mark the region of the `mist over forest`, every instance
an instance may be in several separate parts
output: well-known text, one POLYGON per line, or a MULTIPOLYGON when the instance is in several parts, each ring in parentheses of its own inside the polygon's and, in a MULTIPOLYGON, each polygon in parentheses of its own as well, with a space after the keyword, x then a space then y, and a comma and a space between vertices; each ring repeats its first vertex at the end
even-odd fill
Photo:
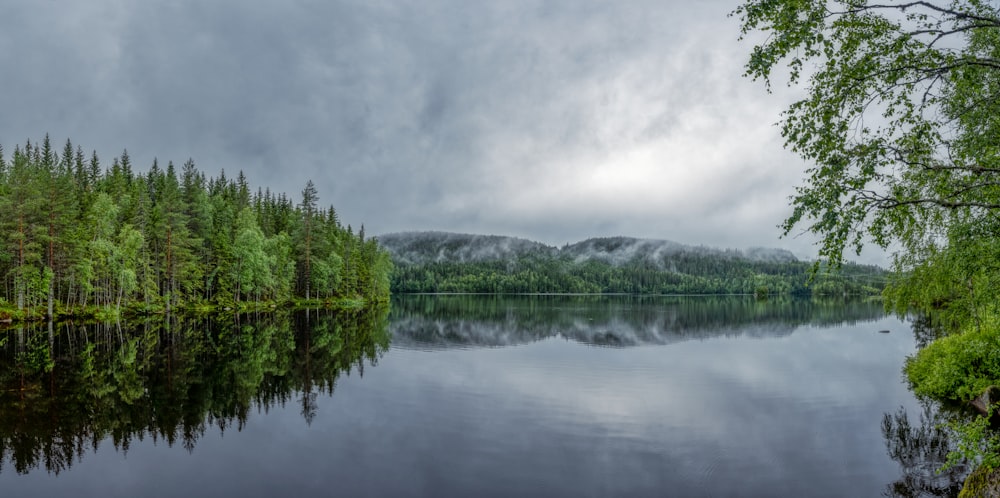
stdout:
POLYGON ((727 259, 741 259, 764 262, 794 262, 798 260, 789 250, 770 248, 722 249, 705 246, 691 246, 667 240, 647 239, 621 236, 590 238, 558 248, 527 239, 506 236, 469 234, 434 231, 392 233, 379 236, 379 240, 390 252, 396 263, 417 264, 432 262, 456 262, 465 263, 503 259, 517 258, 525 255, 542 254, 553 256, 568 255, 577 263, 593 259, 621 265, 640 259, 655 263, 665 263, 673 257, 685 254, 696 254, 727 259))
POLYGON ((395 265, 391 286, 393 292, 552 293, 705 294, 786 294, 809 295, 875 294, 884 286, 886 272, 880 267, 848 263, 839 269, 820 268, 812 282, 809 278, 815 262, 799 260, 788 250, 766 248, 726 249, 681 244, 673 241, 624 237, 591 238, 558 248, 534 241, 513 237, 442 232, 407 232, 382 235, 378 241, 389 253, 395 265))

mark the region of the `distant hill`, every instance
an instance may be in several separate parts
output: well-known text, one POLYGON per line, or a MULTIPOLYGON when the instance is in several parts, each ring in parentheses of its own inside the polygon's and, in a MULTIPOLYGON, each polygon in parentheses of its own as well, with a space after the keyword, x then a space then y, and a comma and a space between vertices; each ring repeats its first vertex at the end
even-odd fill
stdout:
POLYGON ((672 258, 684 255, 695 255, 717 258, 782 263, 797 262, 797 258, 789 251, 781 249, 753 248, 744 251, 733 249, 720 249, 703 246, 691 246, 665 240, 618 237, 591 238, 559 248, 530 240, 506 236, 469 234, 433 231, 386 234, 378 237, 382 246, 388 250, 397 264, 424 264, 434 262, 466 263, 514 259, 526 256, 544 255, 554 257, 567 256, 577 263, 593 260, 602 261, 618 266, 639 260, 660 264, 668 263, 672 258))
POLYGON ((427 231, 425 232, 408 232, 387 234, 378 237, 380 244, 389 251, 395 264, 422 264, 434 262, 447 262, 464 263, 497 260, 505 260, 531 254, 543 253, 549 255, 555 255, 559 250, 538 242, 506 236, 465 234, 444 232, 427 231))
POLYGON ((743 250, 690 246, 670 241, 624 237, 593 238, 558 248, 533 241, 512 237, 441 232, 390 233, 379 237, 380 244, 389 252, 396 266, 392 279, 392 291, 398 292, 555 293, 706 294, 870 294, 879 292, 884 285, 885 271, 877 267, 846 264, 837 274, 822 274, 811 285, 807 285, 812 262, 800 261, 789 250, 758 248, 743 250))

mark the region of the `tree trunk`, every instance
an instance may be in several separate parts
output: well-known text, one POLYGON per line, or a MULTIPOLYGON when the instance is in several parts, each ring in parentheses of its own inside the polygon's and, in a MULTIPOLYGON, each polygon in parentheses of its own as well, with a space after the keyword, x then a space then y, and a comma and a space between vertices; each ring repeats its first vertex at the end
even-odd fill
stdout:
POLYGON ((173 299, 173 284, 174 280, 173 276, 171 256, 171 229, 168 223, 166 238, 166 278, 167 282, 166 287, 167 287, 166 298, 166 311, 168 315, 171 310, 171 302, 173 299))
POLYGON ((23 224, 23 214, 20 214, 18 218, 19 248, 18 246, 18 260, 20 281, 16 281, 15 285, 17 289, 17 302, 18 310, 23 310, 25 303, 25 295, 23 277, 24 255, 24 238, 25 236, 23 224))

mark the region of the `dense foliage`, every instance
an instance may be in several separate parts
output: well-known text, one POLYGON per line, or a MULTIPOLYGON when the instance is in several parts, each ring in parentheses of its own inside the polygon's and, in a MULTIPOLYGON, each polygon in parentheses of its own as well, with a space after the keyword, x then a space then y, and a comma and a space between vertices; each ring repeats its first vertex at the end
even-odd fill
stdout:
POLYGON ((713 294, 759 294, 834 295, 879 293, 884 283, 884 272, 877 267, 849 264, 832 273, 822 272, 810 281, 811 263, 799 261, 789 254, 769 258, 744 254, 740 251, 690 247, 668 242, 621 237, 593 239, 559 249, 532 242, 495 236, 425 233, 383 236, 382 241, 393 256, 397 267, 391 280, 392 292, 536 293, 713 294))
POLYGON ((387 299, 391 261, 375 240, 342 225, 333 207, 319 209, 317 191, 310 180, 297 203, 283 194, 251 189, 242 172, 233 180, 223 174, 209 179, 189 159, 178 171, 172 162, 162 168, 155 159, 147 173, 136 173, 126 150, 105 169, 95 152, 88 157, 68 140, 60 153, 53 149, 47 136, 44 141, 16 146, 7 160, 0 147, 0 306, 23 316, 80 312, 85 308, 160 310, 201 303, 278 302, 298 297, 309 299, 354 298, 376 301, 387 299))
POLYGON ((333 395, 338 378, 354 373, 363 375, 366 364, 374 365, 389 347, 388 308, 381 306, 346 312, 285 312, 178 319, 138 321, 124 327, 112 323, 43 325, 0 330, 0 471, 11 467, 21 474, 39 470, 57 473, 65 471, 108 438, 120 451, 128 451, 131 442, 148 438, 192 450, 207 430, 240 430, 255 411, 297 403, 307 423, 318 415, 317 394, 333 395))
POLYGON ((955 401, 967 401, 979 396, 988 386, 999 384, 995 373, 1000 372, 1000 334, 982 330, 971 330, 964 333, 945 336, 931 343, 916 356, 908 361, 907 374, 913 383, 915 391, 918 395, 955 401))
POLYGON ((778 68, 788 67, 792 85, 808 77, 807 96, 788 107, 781 125, 786 145, 811 163, 805 183, 792 199, 794 210, 784 225, 787 232, 802 223, 822 238, 821 255, 839 261, 845 246, 859 247, 868 238, 884 248, 898 242, 906 253, 920 252, 953 225, 983 221, 1000 206, 1000 74, 1000 15, 996 2, 980 0, 871 3, 863 0, 806 1, 796 0, 750 0, 734 12, 742 21, 744 35, 760 30, 768 36, 752 50, 746 74, 769 82, 778 68))
MULTIPOLYGON (((907 373, 917 393, 935 398, 968 401, 989 384, 1000 384, 1000 307, 1000 155, 1000 4, 987 0, 919 1, 908 2, 749 0, 732 13, 742 21, 744 35, 764 33, 746 65, 748 75, 769 82, 776 70, 789 69, 791 85, 808 79, 806 96, 788 108, 781 123, 786 145, 811 163, 805 183, 792 199, 793 210, 784 226, 787 233, 800 224, 821 237, 821 255, 839 262, 846 247, 859 248, 869 240, 880 246, 900 248, 896 258, 897 275, 885 296, 900 313, 915 309, 928 314, 952 334, 924 348, 907 365, 907 373)), ((976 458, 989 467, 999 462, 997 445, 973 444, 982 450, 976 458)), ((979 434, 975 424, 957 432, 966 436, 979 434)))

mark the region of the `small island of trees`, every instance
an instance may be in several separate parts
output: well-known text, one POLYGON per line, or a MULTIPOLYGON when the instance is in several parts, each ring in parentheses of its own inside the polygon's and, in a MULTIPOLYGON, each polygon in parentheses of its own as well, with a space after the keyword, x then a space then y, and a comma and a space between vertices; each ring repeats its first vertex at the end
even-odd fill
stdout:
POLYGON ((363 225, 356 234, 350 225, 343 226, 333 206, 321 209, 316 188, 310 179, 297 200, 259 188, 254 193, 241 171, 235 179, 227 178, 224 171, 212 179, 198 170, 190 158, 178 170, 171 161, 163 168, 155 159, 146 173, 135 173, 127 150, 105 167, 95 151, 88 156, 68 139, 60 152, 53 148, 47 135, 42 142, 18 144, 8 158, 0 145, 0 321, 66 316, 116 316, 122 312, 149 313, 301 302, 312 304, 370 303, 388 300, 392 261, 374 238, 366 238, 363 225))

